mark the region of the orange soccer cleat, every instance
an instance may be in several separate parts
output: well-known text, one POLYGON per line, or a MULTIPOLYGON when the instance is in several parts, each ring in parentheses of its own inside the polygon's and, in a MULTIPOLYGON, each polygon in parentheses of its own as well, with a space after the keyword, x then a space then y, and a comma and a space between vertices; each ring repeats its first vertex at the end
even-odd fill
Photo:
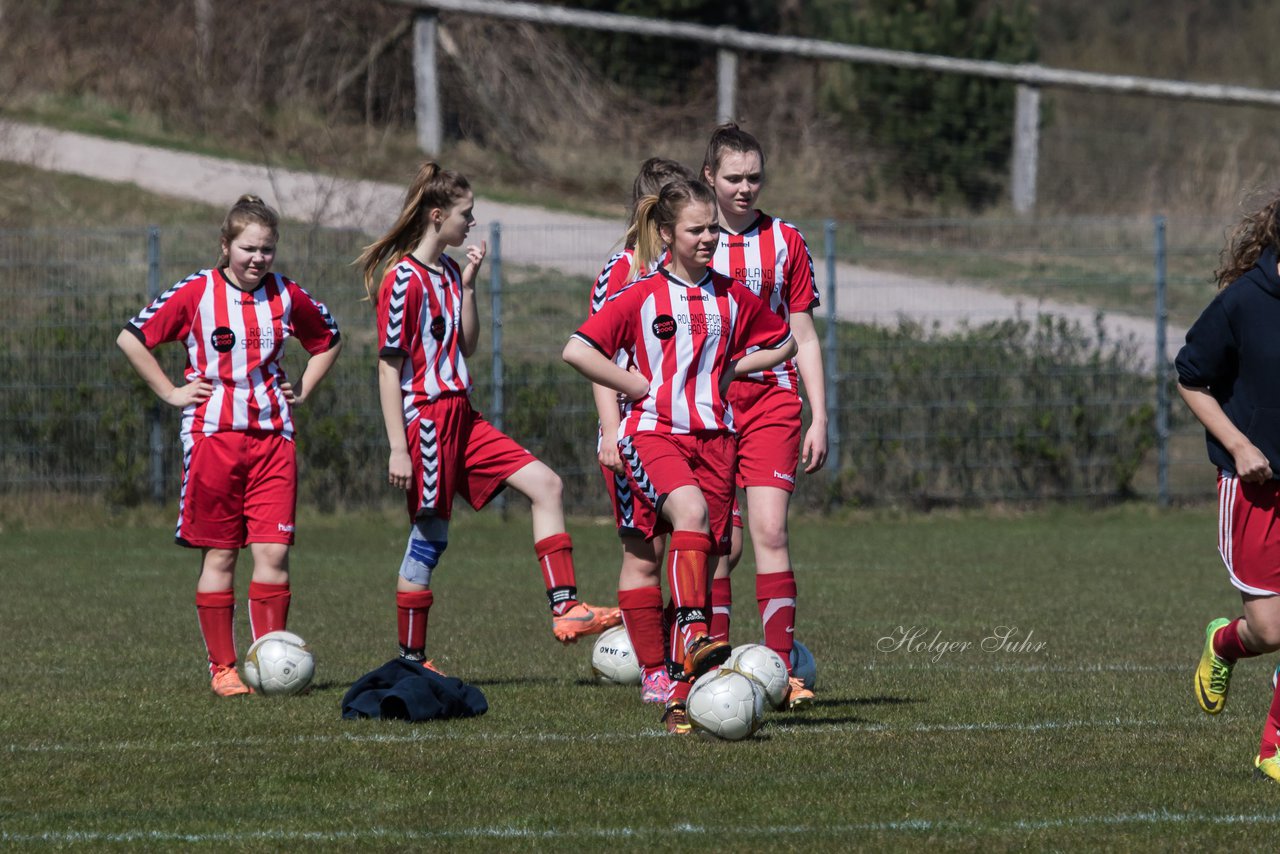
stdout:
POLYGON ((620 609, 594 606, 579 602, 560 616, 553 616, 553 632, 557 640, 565 644, 576 643, 579 638, 600 633, 606 629, 619 625, 622 621, 620 609))
POLYGON ((216 666, 211 677, 211 690, 220 697, 228 697, 251 694, 252 690, 243 683, 235 667, 216 666))

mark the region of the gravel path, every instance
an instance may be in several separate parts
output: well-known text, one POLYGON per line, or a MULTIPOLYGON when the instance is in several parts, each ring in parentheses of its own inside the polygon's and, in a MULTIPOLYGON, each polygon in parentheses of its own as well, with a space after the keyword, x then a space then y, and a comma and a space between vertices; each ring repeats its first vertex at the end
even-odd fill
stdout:
MULTIPOLYGON (((375 233, 389 226, 399 208, 405 188, 382 182, 352 180, 169 150, 0 120, 0 159, 106 181, 133 183, 146 190, 173 197, 229 205, 240 192, 257 192, 289 218, 375 233)), ((1095 308, 1029 297, 1013 297, 970 285, 909 276, 842 263, 836 265, 837 313, 842 320, 891 325, 901 317, 951 330, 958 325, 1044 312, 1064 316, 1093 329, 1095 308)), ((584 280, 584 288, 613 248, 625 223, 482 199, 477 200, 478 233, 487 233, 489 222, 501 223, 503 261, 552 268, 584 280)), ((1151 318, 1111 313, 1103 321, 1109 337, 1135 336, 1147 368, 1155 355, 1155 327, 1151 318)), ((1168 350, 1175 351, 1184 337, 1185 328, 1168 327, 1168 350)), ((825 282, 825 270, 818 266, 819 280, 825 282)), ((815 247, 820 235, 809 235, 815 247)))

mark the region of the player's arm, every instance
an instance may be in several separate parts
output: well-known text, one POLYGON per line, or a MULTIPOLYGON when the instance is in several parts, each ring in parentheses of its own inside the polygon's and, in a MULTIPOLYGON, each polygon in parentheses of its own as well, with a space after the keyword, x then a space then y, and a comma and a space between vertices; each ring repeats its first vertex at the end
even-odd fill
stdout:
POLYGON ((388 472, 390 486, 401 489, 410 489, 413 471, 408 450, 401 387, 401 371, 405 357, 401 355, 381 355, 378 364, 378 377, 379 399, 390 449, 388 472))
POLYGON ((1227 416, 1221 405, 1208 389, 1191 387, 1179 382, 1178 391, 1184 402, 1201 423, 1232 455, 1237 476, 1247 482, 1262 483, 1270 479, 1273 473, 1269 462, 1265 456, 1227 416))
POLYGON ((619 424, 621 419, 617 399, 617 392, 606 386, 596 383, 592 384, 593 397, 599 419, 602 441, 597 455, 600 464, 620 474, 625 471, 616 440, 619 424))
POLYGON ((312 394, 314 390, 329 372, 338 358, 343 345, 342 339, 338 338, 330 349, 313 355, 309 358, 302 375, 292 389, 291 403, 302 403, 312 394))
POLYGON ((212 384, 202 376, 182 386, 176 386, 168 377, 152 352, 130 327, 126 327, 117 337, 117 344, 133 368, 155 394, 166 403, 180 408, 208 399, 212 393, 212 384))
POLYGON ((639 400, 649 393, 649 381, 637 371, 629 371, 618 366, 601 351, 581 337, 576 333, 567 343, 562 354, 563 359, 591 381, 625 395, 632 400, 639 400))
POLYGON ((479 245, 471 245, 466 248, 468 263, 460 274, 462 302, 460 315, 461 329, 460 349, 464 357, 470 357, 478 347, 480 325, 475 290, 475 282, 480 268, 487 253, 487 242, 482 239, 479 245))
POLYGON ((762 371, 778 366, 797 354, 797 345, 793 335, 787 334, 784 339, 772 346, 766 346, 755 350, 730 363, 730 369, 725 373, 730 381, 754 372, 762 371))
POLYGON ((811 309, 790 314, 790 326, 797 345, 796 363, 798 372, 811 408, 811 423, 802 441, 801 460, 805 465, 805 473, 811 473, 821 468, 826 462, 828 450, 827 435, 828 421, 825 397, 825 379, 821 345, 815 327, 811 309))

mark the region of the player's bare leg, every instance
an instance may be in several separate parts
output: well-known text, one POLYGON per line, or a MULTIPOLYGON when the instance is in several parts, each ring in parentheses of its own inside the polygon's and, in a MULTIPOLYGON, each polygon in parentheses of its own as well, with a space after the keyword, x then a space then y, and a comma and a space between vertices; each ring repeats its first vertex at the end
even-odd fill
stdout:
MULTIPOLYGON (((766 486, 748 486, 747 491, 747 522, 751 535, 756 566, 756 593, 766 644, 790 664, 794 640, 796 601, 796 585, 790 558, 787 519, 791 494, 783 489, 766 486)), ((791 676, 787 705, 794 709, 813 702, 815 694, 797 677, 791 676)))
POLYGON ((553 615, 553 634, 563 643, 575 643, 580 637, 597 634, 622 622, 621 611, 615 607, 590 606, 577 598, 576 573, 572 557, 572 541, 566 530, 562 502, 563 484, 558 475, 542 462, 534 460, 507 478, 506 483, 530 499, 534 543, 553 615))

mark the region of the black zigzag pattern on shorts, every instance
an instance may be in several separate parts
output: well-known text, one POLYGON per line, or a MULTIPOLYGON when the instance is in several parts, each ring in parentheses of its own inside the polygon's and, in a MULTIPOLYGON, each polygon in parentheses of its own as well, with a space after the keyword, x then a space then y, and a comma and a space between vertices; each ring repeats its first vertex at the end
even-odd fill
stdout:
POLYGON ((439 450, 436 426, 433 421, 423 419, 419 426, 420 444, 419 450, 422 463, 422 489, 420 507, 424 509, 436 509, 439 498, 439 450))
POLYGON ((629 480, 625 475, 614 472, 614 484, 618 507, 621 518, 621 525, 628 528, 633 527, 634 519, 634 497, 629 480))
POLYGON ((203 271, 191 275, 172 286, 154 300, 137 315, 131 322, 132 326, 139 327, 157 313, 171 297, 179 291, 182 287, 204 275, 203 271))
POLYGON ((656 507, 658 502, 658 495, 655 488, 645 472, 637 452, 634 447, 630 437, 624 437, 619 444, 621 456, 626 463, 630 471, 630 479, 634 482, 651 506, 656 507))

